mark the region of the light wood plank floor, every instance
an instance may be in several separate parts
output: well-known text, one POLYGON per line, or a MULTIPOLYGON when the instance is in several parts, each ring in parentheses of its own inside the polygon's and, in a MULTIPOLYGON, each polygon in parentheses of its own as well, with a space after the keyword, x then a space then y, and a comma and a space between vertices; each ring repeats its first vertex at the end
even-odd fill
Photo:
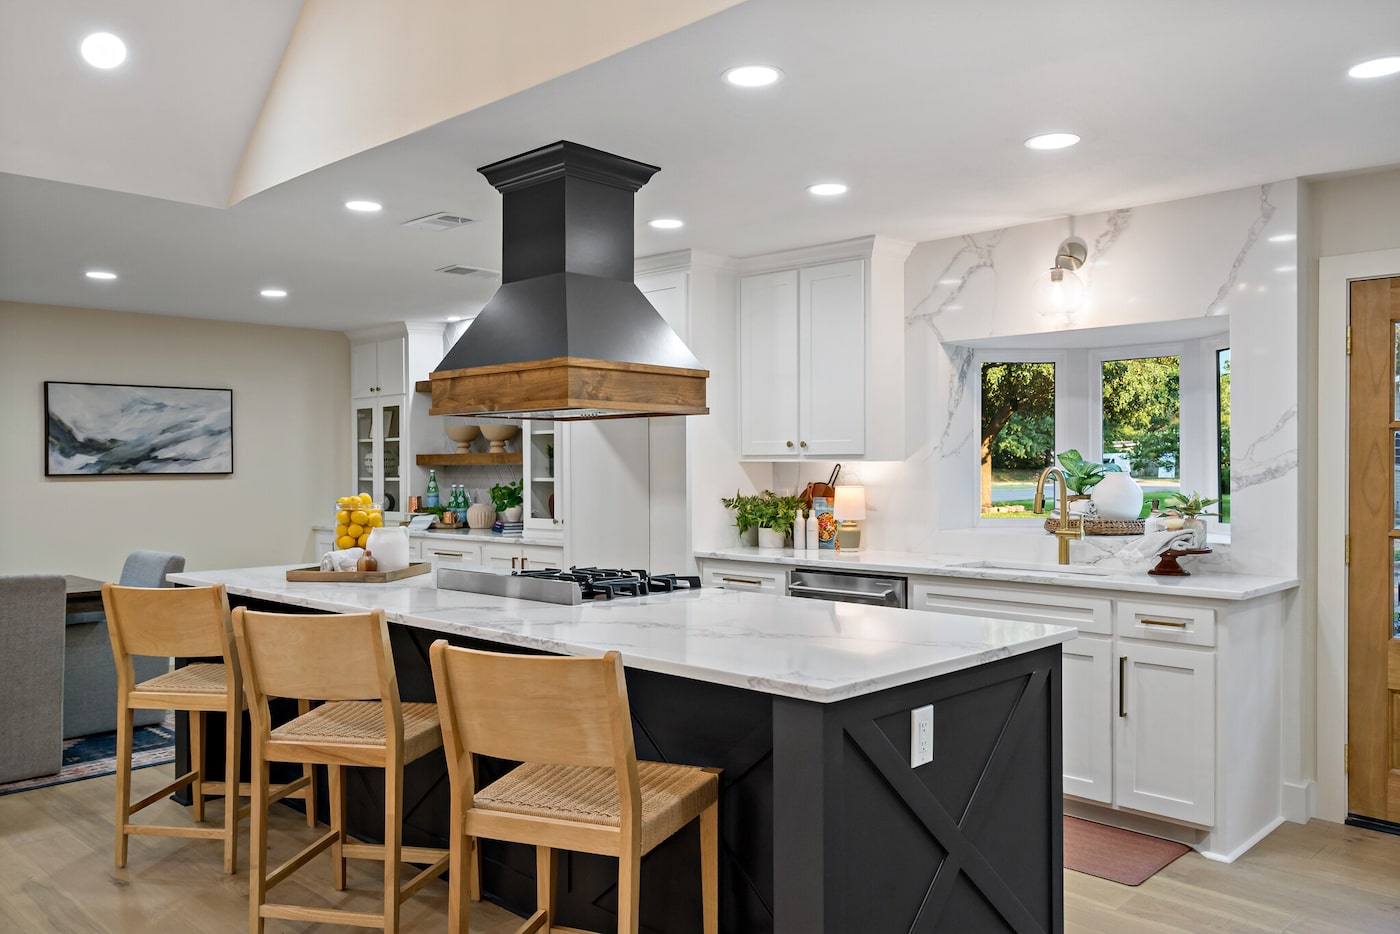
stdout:
MULTIPOLYGON (((247 852, 240 852, 240 875, 224 876, 217 842, 133 836, 127 870, 113 868, 111 819, 114 779, 106 777, 0 797, 0 932, 29 934, 191 932, 240 934, 247 930, 247 852)), ((1139 887, 1128 887, 1072 872, 1066 872, 1066 930, 1072 934, 1131 934, 1135 932, 1287 932, 1291 934, 1400 933, 1400 838, 1316 820, 1307 825, 1286 824, 1234 864, 1224 866, 1190 852, 1139 887)), ((278 889, 279 896, 305 903, 375 910, 376 864, 352 860, 351 886, 359 892, 334 893, 330 888, 328 857, 323 856, 278 889)), ((445 931, 447 886, 435 881, 405 904, 403 931, 445 931)), ((281 861, 310 838, 301 817, 286 808, 274 808, 272 859, 281 861)), ((504 934, 518 923, 502 910, 485 904, 473 912, 473 934, 504 934)), ((167 781, 171 770, 159 767, 133 773, 134 797, 143 796, 167 781)), ((188 810, 164 801, 145 812, 153 822, 187 822, 188 810)), ((324 926, 269 920, 268 932, 330 931, 324 926)), ((220 820, 220 804, 207 812, 211 820, 220 820)))

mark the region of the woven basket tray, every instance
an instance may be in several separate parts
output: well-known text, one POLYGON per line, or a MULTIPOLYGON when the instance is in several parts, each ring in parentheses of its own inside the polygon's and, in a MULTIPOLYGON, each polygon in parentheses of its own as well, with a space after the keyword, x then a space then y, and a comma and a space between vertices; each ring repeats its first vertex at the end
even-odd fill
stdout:
MULTIPOLYGON (((1125 536, 1129 535, 1140 536, 1145 533, 1145 520, 1141 519, 1123 520, 1085 519, 1084 524, 1085 535, 1117 536, 1125 536)), ((1059 518, 1051 517, 1044 521, 1045 530, 1053 533, 1060 528, 1059 518)))

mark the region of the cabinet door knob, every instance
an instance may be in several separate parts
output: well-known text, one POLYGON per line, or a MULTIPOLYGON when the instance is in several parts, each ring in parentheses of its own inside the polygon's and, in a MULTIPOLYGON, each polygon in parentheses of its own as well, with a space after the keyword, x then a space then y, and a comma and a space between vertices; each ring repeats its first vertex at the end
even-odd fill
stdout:
POLYGON ((803 441, 799 443, 801 448, 806 449, 808 446, 807 442, 803 441))
POLYGON ((794 447, 794 443, 791 441, 787 441, 786 446, 790 449, 794 447))

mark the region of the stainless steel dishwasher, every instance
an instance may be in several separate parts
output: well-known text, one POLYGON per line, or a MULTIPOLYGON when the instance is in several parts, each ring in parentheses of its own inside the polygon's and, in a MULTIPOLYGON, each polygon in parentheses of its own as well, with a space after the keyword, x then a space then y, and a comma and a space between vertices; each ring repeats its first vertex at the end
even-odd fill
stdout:
POLYGON ((804 568, 797 568, 790 572, 787 594, 794 597, 907 608, 907 577, 804 568))

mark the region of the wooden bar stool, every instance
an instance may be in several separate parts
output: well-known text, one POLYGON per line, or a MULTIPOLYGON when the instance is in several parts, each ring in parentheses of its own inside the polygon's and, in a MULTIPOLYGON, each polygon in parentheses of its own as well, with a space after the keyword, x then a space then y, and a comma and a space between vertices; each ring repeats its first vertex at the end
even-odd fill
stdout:
MULTIPOLYGON (((237 826, 249 809, 240 805, 240 796, 250 794, 248 784, 239 782, 242 712, 245 707, 238 664, 232 645, 229 608, 224 585, 192 588, 142 588, 103 584, 102 595, 117 677, 117 727, 115 845, 115 864, 119 868, 126 866, 129 835, 153 835, 224 840, 224 871, 231 874, 237 870, 237 826), (189 711, 190 771, 133 805, 130 797, 134 710, 189 711), (187 784, 191 788, 193 820, 203 823, 206 795, 225 797, 224 828, 136 824, 131 819, 134 814, 187 784), (208 781, 204 773, 206 716, 210 712, 222 712, 225 717, 225 781, 208 781), (218 658, 217 662, 196 662, 135 684, 133 656, 218 658)), ((313 823, 314 789, 309 771, 302 778, 277 788, 276 796, 304 797, 313 823)))
POLYGON ((260 613, 239 608, 233 614, 234 634, 248 694, 252 726, 253 792, 250 850, 250 931, 261 934, 266 917, 398 930, 401 903, 446 869, 449 850, 401 846, 402 775, 404 765, 442 746, 437 709, 432 703, 401 703, 383 610, 345 615, 295 615, 260 613), (328 766, 331 829, 275 870, 266 872, 269 762, 319 763, 328 766), (267 902, 267 892, 328 847, 332 854, 334 889, 344 890, 348 857, 383 861, 383 911, 379 914, 267 902), (385 770, 384 844, 350 843, 346 833, 345 766, 375 767, 385 770), (307 699, 326 702, 280 727, 270 726, 268 697, 307 699), (429 865, 401 887, 401 861, 429 865))
POLYGON ((718 770, 636 760, 621 656, 614 651, 601 658, 542 657, 481 652, 455 647, 440 639, 432 644, 430 654, 451 783, 451 887, 449 897, 449 931, 461 934, 468 932, 468 875, 460 870, 470 840, 478 837, 535 845, 537 869, 537 909, 516 933, 572 931, 555 923, 556 848, 614 856, 619 859, 618 932, 638 934, 640 857, 698 816, 700 823, 703 931, 718 933, 718 770), (482 790, 476 791, 473 756, 478 754, 524 762, 482 790))

